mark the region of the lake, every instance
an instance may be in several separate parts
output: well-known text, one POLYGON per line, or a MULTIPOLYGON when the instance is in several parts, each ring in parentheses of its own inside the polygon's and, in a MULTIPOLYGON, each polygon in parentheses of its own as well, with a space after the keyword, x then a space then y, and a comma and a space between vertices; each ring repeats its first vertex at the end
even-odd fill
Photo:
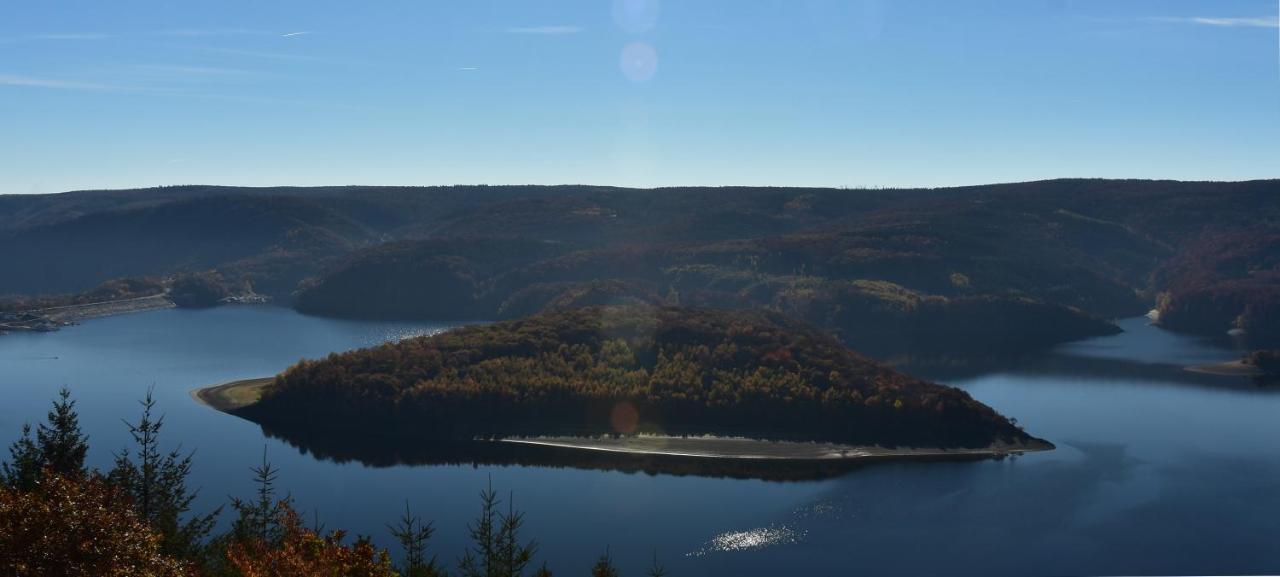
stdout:
POLYGON ((449 563, 466 547, 466 524, 478 508, 477 492, 490 482, 527 514, 526 535, 539 539, 539 555, 558 574, 586 574, 595 557, 607 548, 626 575, 639 575, 655 553, 674 575, 874 574, 879 575, 1007 575, 1247 573, 1280 573, 1280 390, 1256 388, 1244 380, 1187 373, 1180 366, 1233 359, 1238 353, 1223 345, 1162 332, 1140 319, 1124 320, 1124 334, 1080 342, 976 376, 933 378, 957 386, 1023 424, 1031 434, 1057 443, 1057 450, 998 461, 882 463, 815 481, 774 481, 545 466, 495 465, 398 465, 377 467, 319 459, 263 432, 259 426, 199 405, 187 393, 196 387, 276 373, 300 359, 442 330, 443 324, 347 321, 303 316, 282 307, 244 306, 201 310, 167 310, 92 320, 56 333, 25 333, 0 336, 0 443, 16 439, 22 423, 41 420, 60 385, 72 388, 91 445, 90 464, 106 468, 128 437, 121 419, 136 420, 139 400, 151 386, 166 417, 162 440, 196 451, 193 485, 204 488, 198 507, 208 509, 252 492, 250 467, 261 462, 264 449, 300 508, 325 523, 390 544, 385 527, 409 505, 438 528, 431 547, 449 563))

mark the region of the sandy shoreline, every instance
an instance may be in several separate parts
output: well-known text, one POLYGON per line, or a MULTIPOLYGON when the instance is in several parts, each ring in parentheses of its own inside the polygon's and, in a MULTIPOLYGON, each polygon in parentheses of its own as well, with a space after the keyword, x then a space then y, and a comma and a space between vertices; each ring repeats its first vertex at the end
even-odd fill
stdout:
POLYGON ((222 384, 195 389, 190 392, 191 397, 199 403, 219 411, 228 412, 253 404, 260 398, 262 389, 274 382, 274 377, 266 377, 240 380, 222 384))
POLYGON ((1265 373, 1254 366, 1239 360, 1225 362, 1210 364, 1206 364, 1184 367, 1185 371, 1196 373, 1223 376, 1254 377, 1261 376, 1265 373))
POLYGON ((699 437, 678 437, 654 435, 640 435, 631 437, 583 437, 508 438, 501 442, 529 445, 631 454, 723 459, 766 460, 861 460, 883 458, 895 459, 997 456, 1018 453, 1053 450, 1053 445, 1010 445, 1000 444, 978 449, 892 448, 873 446, 858 446, 829 443, 817 443, 759 440, 755 439, 705 436, 699 437))
MULTIPOLYGON (((860 446, 829 443, 770 441, 736 437, 682 437, 655 435, 640 435, 628 437, 566 437, 558 436, 500 439, 505 443, 545 447, 639 455, 717 459, 800 461, 896 459, 974 458, 1053 450, 1055 446, 1046 442, 1012 445, 1002 443, 975 449, 957 449, 860 446)), ((257 402, 263 389, 274 381, 273 377, 240 380, 193 390, 189 394, 199 403, 223 412, 231 412, 257 402)))

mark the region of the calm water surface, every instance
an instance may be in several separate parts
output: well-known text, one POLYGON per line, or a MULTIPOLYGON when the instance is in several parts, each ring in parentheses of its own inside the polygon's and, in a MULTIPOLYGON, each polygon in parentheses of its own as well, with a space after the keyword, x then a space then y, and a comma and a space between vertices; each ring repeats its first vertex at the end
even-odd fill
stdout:
POLYGON ((1236 353, 1224 347, 1161 332, 1136 319, 1122 322, 1125 334, 1077 343, 1001 371, 950 381, 1059 446, 1059 450, 1002 461, 882 464, 823 481, 784 482, 516 466, 405 466, 377 468, 319 460, 263 433, 257 425, 196 405, 187 393, 198 386, 275 373, 299 359, 441 330, 444 325, 345 321, 308 317, 274 307, 226 307, 203 311, 169 310, 95 320, 57 333, 0 336, 0 441, 11 442, 24 422, 41 419, 59 385, 73 388, 92 447, 90 460, 99 467, 109 466, 112 452, 127 441, 121 418, 136 419, 137 401, 151 385, 166 416, 165 439, 197 451, 194 484, 204 487, 201 507, 210 508, 251 491, 249 467, 260 461, 264 447, 301 509, 317 511, 322 522, 387 541, 385 525, 403 510, 406 500, 439 529, 433 544, 442 560, 452 560, 465 546, 465 524, 478 506, 474 495, 490 478, 498 490, 515 490, 516 505, 528 513, 527 534, 540 540, 540 555, 559 574, 585 574, 595 555, 608 548, 627 574, 638 575, 654 550, 675 575, 886 574, 1058 575, 1071 574, 1277 573, 1280 565, 1280 394, 1228 378, 1195 375, 1179 370, 1180 365, 1232 359, 1236 353))

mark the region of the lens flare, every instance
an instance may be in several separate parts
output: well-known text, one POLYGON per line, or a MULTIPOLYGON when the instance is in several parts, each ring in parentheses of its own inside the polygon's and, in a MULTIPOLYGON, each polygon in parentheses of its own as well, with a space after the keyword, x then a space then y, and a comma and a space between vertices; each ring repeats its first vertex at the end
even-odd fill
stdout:
POLYGON ((639 420, 639 415, 637 410, 633 404, 629 402, 624 401, 616 404, 611 411, 610 420, 611 425, 615 432, 623 434, 630 434, 636 431, 639 420))
POLYGON ((658 0, 615 0, 613 4, 613 17, 616 25, 627 33, 634 34, 641 34, 656 26, 660 11, 660 4, 658 0))
POLYGON ((633 42, 625 47, 621 53, 619 65, 624 75, 632 82, 640 83, 648 81, 656 74, 658 63, 658 56, 656 50, 649 44, 642 42, 633 42))

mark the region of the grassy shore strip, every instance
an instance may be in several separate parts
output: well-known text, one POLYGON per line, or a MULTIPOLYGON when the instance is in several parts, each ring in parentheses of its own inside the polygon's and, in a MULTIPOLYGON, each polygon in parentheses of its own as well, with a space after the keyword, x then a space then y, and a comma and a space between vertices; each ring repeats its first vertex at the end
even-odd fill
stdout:
POLYGON ((677 437, 642 435, 616 438, 607 437, 589 438, 559 437, 503 439, 510 443, 632 454, 705 458, 771 460, 837 460, 891 458, 928 458, 990 456, 1049 450, 1054 448, 1052 444, 996 445, 978 449, 892 448, 872 446, 856 446, 826 443, 808 443, 705 436, 701 437, 677 437))
POLYGON ((220 411, 226 412, 231 411, 256 403, 260 398, 262 390, 273 382, 275 377, 267 377, 241 380, 223 384, 196 389, 190 392, 193 399, 200 403, 220 411))
POLYGON ((1223 376, 1254 377, 1265 374, 1257 367, 1239 360, 1220 363, 1207 364, 1185 367, 1184 370, 1196 373, 1223 376))

